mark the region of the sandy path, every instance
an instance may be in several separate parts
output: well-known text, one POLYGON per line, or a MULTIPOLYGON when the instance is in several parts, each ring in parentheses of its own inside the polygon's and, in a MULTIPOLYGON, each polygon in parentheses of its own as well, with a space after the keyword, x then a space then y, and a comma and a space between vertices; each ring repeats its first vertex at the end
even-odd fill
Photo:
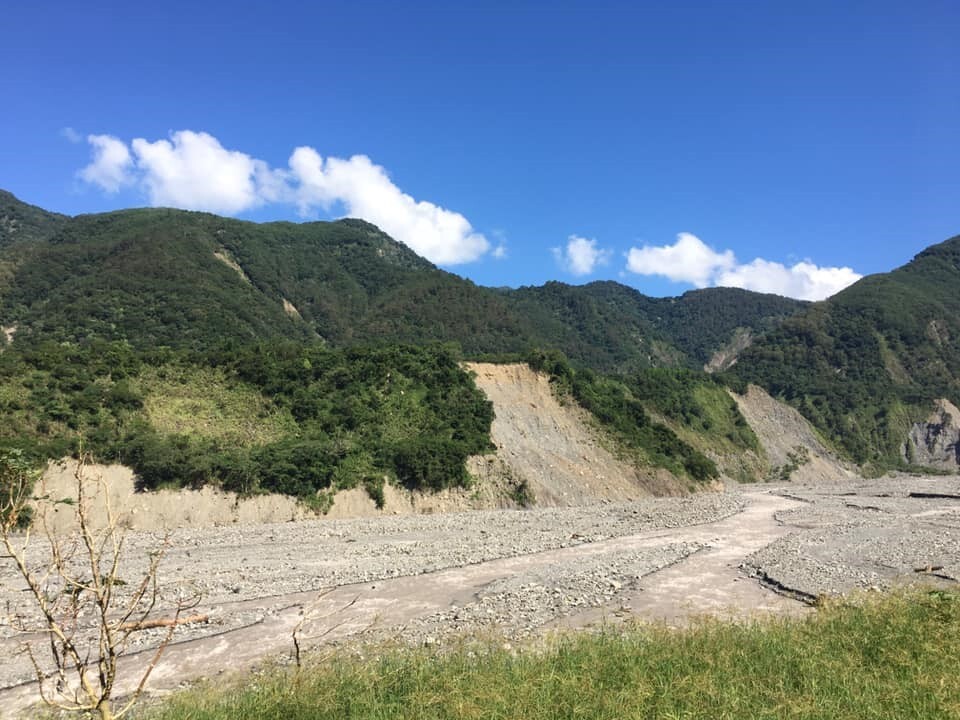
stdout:
MULTIPOLYGON (((252 612, 257 619, 250 624, 215 635, 181 642, 168 648, 150 681, 152 691, 171 689, 186 681, 249 669, 267 657, 293 651, 292 634, 306 610, 311 621, 303 623, 301 635, 305 645, 353 639, 370 630, 388 636, 414 624, 426 634, 438 629, 430 618, 442 617, 454 607, 470 606, 485 589, 497 583, 549 578, 561 568, 606 564, 609 560, 625 556, 652 557, 652 567, 670 566, 648 575, 612 594, 602 606, 560 617, 546 626, 580 627, 594 623, 629 605, 632 617, 673 622, 702 613, 725 613, 731 606, 741 613, 760 611, 801 612, 802 604, 776 595, 744 576, 738 568, 747 555, 789 532, 775 520, 774 513, 798 506, 798 502, 762 492, 743 493, 748 502, 746 510, 720 521, 680 528, 654 530, 590 543, 477 563, 424 574, 339 587, 321 596, 316 592, 296 593, 242 600, 198 609, 213 616, 252 612), (703 544, 704 548, 683 556, 663 552, 666 547, 674 554, 679 544, 703 544)), ((35 687, 30 683, 0 691, 0 704, 6 717, 35 698, 35 687)), ((138 669, 150 653, 126 657, 122 665, 120 689, 129 689, 138 669)))

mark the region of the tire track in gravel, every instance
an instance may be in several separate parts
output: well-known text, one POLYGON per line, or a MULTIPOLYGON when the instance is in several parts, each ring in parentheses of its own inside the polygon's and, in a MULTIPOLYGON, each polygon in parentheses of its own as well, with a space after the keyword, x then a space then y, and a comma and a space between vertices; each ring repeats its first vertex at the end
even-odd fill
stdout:
MULTIPOLYGON (((185 682, 215 676, 226 671, 248 671, 268 657, 293 652, 292 633, 307 611, 312 619, 302 626, 301 637, 305 645, 355 640, 372 628, 383 635, 456 607, 468 606, 491 583, 594 559, 601 562, 605 554, 638 552, 678 543, 701 544, 707 546, 645 577, 613 596, 604 606, 567 615, 541 627, 579 628, 614 618, 612 613, 629 605, 631 617, 677 623, 696 614, 717 613, 802 612, 802 603, 777 595, 742 574, 738 567, 747 555, 791 531, 775 520, 774 513, 800 505, 797 501, 759 491, 742 493, 748 504, 744 510, 724 519, 700 525, 650 531, 579 545, 494 560, 417 575, 342 586, 321 594, 315 591, 256 598, 196 609, 214 617, 255 611, 257 622, 169 646, 155 669, 149 683, 152 692, 171 690, 185 682)), ((0 690, 0 707, 4 716, 11 716, 37 699, 34 682, 0 690)), ((118 685, 119 694, 131 690, 138 671, 151 656, 150 650, 123 658, 118 685)))

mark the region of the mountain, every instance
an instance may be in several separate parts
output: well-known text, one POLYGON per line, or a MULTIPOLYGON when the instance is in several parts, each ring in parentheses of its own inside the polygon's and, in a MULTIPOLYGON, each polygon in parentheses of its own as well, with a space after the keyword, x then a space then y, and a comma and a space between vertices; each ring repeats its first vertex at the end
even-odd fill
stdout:
POLYGON ((165 209, 139 209, 70 218, 46 213, 4 194, 3 216, 10 218, 0 257, 7 279, 0 287, 0 325, 16 328, 17 342, 123 340, 137 347, 205 348, 218 343, 274 339, 321 340, 333 346, 387 342, 457 342, 468 356, 517 355, 535 347, 559 348, 575 361, 605 372, 624 372, 651 366, 701 366, 740 329, 757 335, 806 305, 794 300, 737 290, 719 289, 697 291, 678 298, 654 299, 614 282, 600 282, 578 287, 559 283, 515 290, 486 288, 439 269, 368 223, 351 219, 332 222, 255 224, 202 213, 165 209))
MULTIPOLYGON (((793 316, 744 351, 731 372, 742 381, 755 383, 796 407, 837 446, 844 449, 854 461, 881 470, 910 462, 916 449, 906 440, 919 426, 944 424, 926 421, 937 399, 960 402, 960 235, 923 251, 905 266, 888 273, 866 277, 831 298, 793 316)), ((935 436, 940 430, 928 428, 935 436)))
MULTIPOLYGON (((140 209, 69 218, 22 203, 7 192, 0 194, 0 342, 7 338, 23 351, 55 343, 68 347, 120 342, 140 353, 164 349, 202 353, 263 343, 324 344, 327 348, 454 343, 465 358, 518 360, 537 348, 563 352, 574 368, 587 370, 579 382, 568 382, 587 404, 621 422, 640 402, 656 421, 670 422, 700 449, 708 450, 704 408, 724 408, 715 387, 697 375, 704 368, 721 371, 721 380, 742 389, 752 382, 794 406, 851 459, 877 471, 916 464, 956 468, 960 453, 952 439, 958 420, 948 410, 960 401, 960 237, 927 249, 902 268, 866 278, 824 302, 813 304, 731 288, 699 289, 674 298, 651 298, 616 282, 595 282, 577 287, 554 281, 539 287, 486 288, 442 270, 366 222, 350 219, 332 222, 255 224, 208 214, 167 209, 140 209), (625 385, 616 391, 595 383, 590 371, 618 377, 625 385), (695 375, 649 375, 651 368, 675 368, 695 375)), ((724 416, 718 438, 738 438, 736 414, 724 416)))
POLYGON ((0 189, 0 249, 12 245, 46 239, 53 235, 59 228, 70 219, 66 216, 49 212, 37 207, 22 202, 9 192, 0 189))

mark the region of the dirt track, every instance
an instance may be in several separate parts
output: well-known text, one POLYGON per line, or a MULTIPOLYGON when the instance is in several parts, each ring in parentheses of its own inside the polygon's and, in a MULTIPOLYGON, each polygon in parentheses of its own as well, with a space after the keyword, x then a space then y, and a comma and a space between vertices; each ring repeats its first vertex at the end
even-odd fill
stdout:
MULTIPOLYGON (((801 613, 808 605, 768 589, 758 581, 787 586, 801 597, 862 587, 886 587, 920 577, 947 584, 960 574, 960 498, 960 481, 955 478, 904 478, 837 485, 790 487, 778 495, 763 487, 746 487, 741 493, 528 511, 503 511, 178 530, 162 574, 201 587, 210 623, 181 628, 150 684, 155 689, 172 688, 184 681, 250 667, 266 657, 291 653, 293 628, 308 614, 300 634, 305 644, 398 636, 414 643, 442 644, 452 635, 494 627, 510 636, 526 637, 553 627, 576 627, 631 618, 678 623, 695 614, 801 613), (937 567, 933 574, 914 571, 937 567)), ((3 631, 0 705, 8 713, 34 696, 28 666, 13 653, 22 639, 3 631)), ((134 549, 147 549, 157 536, 145 532, 131 538, 134 549)), ((23 602, 4 572, 3 601, 23 602)), ((144 631, 143 648, 149 647, 160 631, 144 631)), ((143 660, 134 655, 127 660, 128 671, 143 660)))

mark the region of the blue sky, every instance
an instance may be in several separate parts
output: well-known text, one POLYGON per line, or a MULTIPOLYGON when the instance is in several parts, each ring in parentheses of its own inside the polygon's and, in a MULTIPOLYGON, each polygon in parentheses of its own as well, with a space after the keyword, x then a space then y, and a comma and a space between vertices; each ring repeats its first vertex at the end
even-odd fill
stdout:
POLYGON ((888 270, 960 231, 960 6, 951 1, 884 2, 466 3, 438 2, 210 3, 50 2, 6 3, 0 38, 0 186, 32 204, 71 214, 155 204, 211 210, 255 220, 365 216, 444 267, 488 286, 617 279, 652 295, 678 294, 694 286, 730 284, 804 297, 822 297, 863 274, 888 270))

